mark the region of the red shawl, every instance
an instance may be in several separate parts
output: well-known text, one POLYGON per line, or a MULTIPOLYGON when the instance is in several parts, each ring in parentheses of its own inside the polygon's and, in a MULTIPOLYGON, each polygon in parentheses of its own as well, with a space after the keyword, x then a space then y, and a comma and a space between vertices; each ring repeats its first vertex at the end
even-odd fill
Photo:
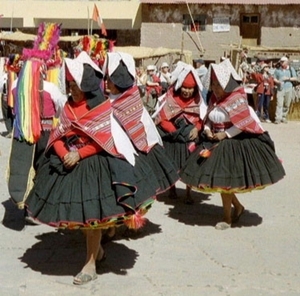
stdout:
POLYGON ((54 141, 61 138, 74 129, 79 130, 92 139, 108 153, 116 157, 123 158, 122 154, 119 154, 115 146, 111 131, 111 124, 110 115, 112 112, 119 123, 124 129, 136 148, 142 151, 148 152, 151 147, 148 147, 144 126, 141 121, 141 117, 143 110, 143 105, 139 95, 139 91, 136 85, 123 94, 117 99, 111 103, 110 99, 83 114, 80 118, 77 118, 73 112, 70 104, 66 103, 60 117, 60 124, 51 132, 46 151, 53 145, 54 141))
POLYGON ((113 138, 111 132, 110 113, 111 115, 111 105, 109 99, 103 103, 88 111, 79 118, 77 118, 73 112, 70 104, 66 103, 60 117, 60 124, 51 132, 46 151, 53 145, 54 141, 64 136, 74 129, 79 130, 93 140, 106 151, 113 156, 122 158, 122 155, 118 153, 114 144, 113 138))
POLYGON ((113 113, 115 117, 124 129, 136 148, 141 151, 147 152, 152 148, 148 146, 147 138, 144 125, 141 119, 144 108, 143 107, 143 103, 141 99, 138 87, 135 85, 125 92, 117 99, 112 102, 113 113))
POLYGON ((173 88, 169 89, 169 90, 161 103, 164 103, 164 105, 157 117, 155 123, 158 124, 162 121, 165 120, 170 121, 172 118, 177 117, 182 114, 187 120, 189 122, 193 124, 195 124, 200 121, 200 99, 199 95, 195 95, 197 96, 191 100, 191 102, 183 107, 179 105, 178 101, 182 100, 181 99, 180 97, 175 97, 173 88))

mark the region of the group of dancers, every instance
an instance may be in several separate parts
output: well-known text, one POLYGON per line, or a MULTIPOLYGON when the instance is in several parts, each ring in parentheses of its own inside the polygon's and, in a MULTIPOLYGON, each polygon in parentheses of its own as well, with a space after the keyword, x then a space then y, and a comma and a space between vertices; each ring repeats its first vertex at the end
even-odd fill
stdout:
MULTIPOLYGON (((86 261, 82 269, 74 278, 73 283, 79 285, 85 284, 97 278, 96 263, 106 258, 101 243, 103 230, 125 225, 129 228, 138 229, 145 224, 145 215, 158 195, 168 190, 171 198, 177 197, 175 184, 179 179, 187 185, 186 203, 194 203, 189 192, 194 188, 200 191, 220 193, 224 209, 223 220, 216 224, 216 229, 225 230, 238 221, 245 208, 237 199, 236 194, 264 188, 275 183, 284 177, 285 171, 275 152, 274 144, 269 135, 263 128, 256 114, 248 104, 241 80, 228 59, 218 64, 211 63, 203 82, 204 86, 210 93, 207 106, 201 95, 203 86, 194 67, 180 61, 172 73, 172 83, 165 94, 159 98, 156 112, 151 117, 143 105, 135 79, 135 61, 131 55, 120 52, 108 52, 101 69, 84 50, 75 58, 64 58, 62 65, 66 83, 67 95, 60 95, 44 83, 29 96, 24 90, 25 78, 19 77, 14 95, 17 103, 29 106, 23 102, 30 100, 36 120, 30 131, 22 124, 24 113, 16 114, 13 137, 15 142, 10 159, 12 168, 10 186, 11 195, 15 193, 17 173, 15 163, 22 161, 23 155, 19 146, 24 144, 28 146, 24 153, 32 158, 39 156, 34 164, 33 184, 24 183, 26 190, 22 196, 22 203, 30 219, 61 229, 82 229, 86 238, 86 261), (49 123, 51 127, 41 150, 37 146, 49 123)), ((28 65, 38 73, 37 80, 43 78, 43 62, 34 60, 28 65)), ((30 167, 25 172, 32 172, 30 167)))

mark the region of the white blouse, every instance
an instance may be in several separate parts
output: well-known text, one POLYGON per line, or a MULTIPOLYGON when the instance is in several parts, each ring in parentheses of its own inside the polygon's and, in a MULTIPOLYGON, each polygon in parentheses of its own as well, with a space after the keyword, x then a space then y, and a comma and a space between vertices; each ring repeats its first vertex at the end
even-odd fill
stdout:
MULTIPOLYGON (((212 123, 219 123, 230 122, 230 118, 228 113, 222 108, 218 106, 217 106, 209 113, 207 122, 205 123, 204 130, 211 130, 212 128, 212 123)), ((227 129, 225 129, 225 133, 226 133, 228 138, 231 138, 241 133, 243 131, 234 126, 233 124, 233 126, 227 129)), ((264 130, 257 115, 251 106, 247 106, 249 107, 250 115, 260 126, 260 127, 264 130)))

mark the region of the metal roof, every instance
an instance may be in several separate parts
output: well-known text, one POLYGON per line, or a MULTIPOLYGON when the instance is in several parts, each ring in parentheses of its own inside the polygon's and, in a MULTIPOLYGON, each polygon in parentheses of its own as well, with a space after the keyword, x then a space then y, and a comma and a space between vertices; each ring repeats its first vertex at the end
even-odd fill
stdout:
POLYGON ((141 3, 154 4, 186 4, 184 3, 193 4, 223 4, 254 5, 290 5, 294 4, 295 5, 299 4, 300 6, 300 0, 140 0, 141 3))

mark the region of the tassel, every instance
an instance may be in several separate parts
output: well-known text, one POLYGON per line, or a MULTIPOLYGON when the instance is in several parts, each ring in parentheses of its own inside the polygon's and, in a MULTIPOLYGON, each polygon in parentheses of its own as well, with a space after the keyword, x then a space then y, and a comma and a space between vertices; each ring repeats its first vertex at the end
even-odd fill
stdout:
POLYGON ((200 156, 204 158, 208 158, 211 154, 211 151, 210 150, 205 148, 206 149, 202 149, 199 153, 199 157, 200 156))
POLYGON ((205 148, 203 144, 203 149, 199 152, 199 156, 205 158, 211 157, 210 156, 212 152, 219 144, 218 143, 214 145, 209 149, 205 148))
POLYGON ((131 215, 130 217, 125 219, 124 224, 130 229, 138 229, 144 226, 147 220, 147 219, 142 216, 140 211, 138 211, 134 213, 136 214, 131 215))

